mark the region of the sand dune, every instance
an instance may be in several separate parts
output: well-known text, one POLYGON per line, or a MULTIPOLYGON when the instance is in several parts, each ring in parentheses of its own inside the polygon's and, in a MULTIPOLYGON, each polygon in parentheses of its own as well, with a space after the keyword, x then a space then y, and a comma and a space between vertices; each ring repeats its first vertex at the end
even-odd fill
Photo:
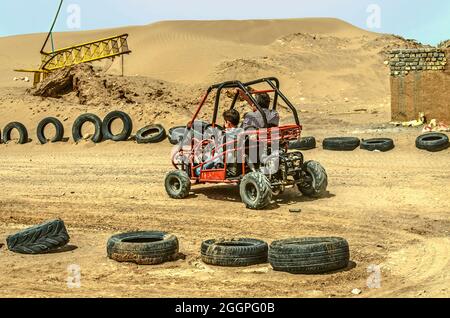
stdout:
MULTIPOLYGON (((130 33, 129 45, 132 52, 125 60, 126 90, 132 90, 129 95, 139 95, 131 98, 136 108, 129 109, 121 103, 111 100, 101 105, 94 105, 95 100, 102 100, 99 95, 88 104, 103 113, 114 107, 124 109, 144 123, 158 119, 162 122, 184 124, 204 91, 211 83, 236 79, 244 81, 262 77, 273 76, 280 78, 283 91, 300 110, 312 113, 343 113, 357 109, 366 109, 372 113, 382 114, 383 118, 389 119, 389 70, 383 63, 386 57, 383 53, 384 49, 411 45, 407 41, 395 36, 368 32, 338 19, 318 18, 310 19, 227 21, 169 21, 140 26, 79 32, 59 33, 54 34, 56 47, 60 48, 123 33, 130 33), (154 80, 161 80, 168 83, 163 93, 169 98, 175 94, 177 98, 167 104, 153 98, 151 92, 160 86, 154 80), (144 116, 139 105, 144 105, 144 116)), ((30 105, 33 116, 43 111, 40 98, 25 97, 18 100, 15 96, 22 94, 32 84, 12 79, 20 74, 14 72, 13 68, 38 68, 40 59, 39 52, 46 34, 32 34, 0 38, 0 88, 13 89, 12 97, 3 97, 1 104, 17 105, 4 111, 13 112, 16 119, 27 123, 34 124, 28 113, 15 110, 22 104, 30 105), (18 85, 22 91, 13 91, 18 85)), ((73 105, 74 100, 70 96, 64 100, 46 99, 47 110, 58 110, 56 115, 73 119, 79 112, 64 105, 73 105)), ((120 58, 113 62, 108 61, 101 63, 110 75, 120 75, 120 58)))
MULTIPOLYGON (((281 79, 283 91, 299 109, 313 113, 341 113, 363 108, 371 112, 379 113, 388 119, 389 105, 389 69, 383 64, 385 57, 382 53, 385 48, 406 46, 407 42, 398 37, 368 32, 338 19, 318 18, 311 19, 228 21, 168 21, 141 26, 79 32, 59 33, 54 34, 56 47, 60 48, 123 33, 130 33, 129 44, 132 54, 125 57, 125 71, 127 87, 139 95, 135 110, 128 110, 133 117, 142 118, 143 122, 152 121, 156 118, 163 122, 174 123, 183 123, 207 86, 214 82, 238 79, 244 81, 267 76, 275 76, 281 79), (170 82, 163 94, 169 96, 175 92, 178 101, 166 105, 148 95, 154 88, 151 81, 142 80, 143 77, 170 82), (139 105, 145 105, 147 116, 141 116, 142 110, 139 105), (186 114, 180 118, 180 111, 186 114)), ((13 68, 38 68, 40 59, 39 51, 45 38, 45 33, 0 38, 0 88, 22 87, 22 91, 14 91, 13 95, 21 94, 32 84, 13 80, 19 74, 14 72, 13 68)), ((69 98, 64 101, 47 99, 48 109, 60 109, 56 115, 72 118, 77 116, 78 112, 60 105, 73 105, 73 99, 69 98)), ((20 107, 20 103, 30 104, 34 115, 43 110, 37 97, 18 100, 13 96, 11 103, 20 107)), ((101 63, 112 75, 120 73, 120 58, 113 62, 108 61, 101 63)), ((27 113, 10 109, 16 119, 34 124, 27 113)), ((110 101, 109 106, 88 104, 105 112, 112 107, 127 107, 110 101)), ((9 102, 11 98, 5 96, 3 104, 9 102)))
MULTIPOLYGON (((214 66, 226 60, 232 59, 266 55, 271 53, 269 45, 281 37, 299 32, 326 35, 332 35, 338 37, 373 36, 374 34, 364 31, 337 19, 293 19, 289 20, 258 20, 236 21, 173 21, 161 22, 139 27, 131 27, 83 32, 55 33, 56 47, 63 47, 125 32, 130 33, 130 46, 134 53, 126 61, 126 72, 130 75, 136 74, 156 77, 167 80, 184 82, 197 81, 205 81, 209 79, 208 75, 214 72, 214 66)), ((0 45, 4 53, 0 56, 1 70, 0 81, 2 85, 7 85, 14 74, 11 69, 16 67, 27 68, 39 66, 39 50, 45 38, 45 34, 28 35, 0 38, 0 45)))
MULTIPOLYGON (((264 76, 277 76, 282 80, 285 91, 296 99, 300 99, 307 104, 339 103, 345 100, 352 100, 356 102, 361 99, 376 104, 384 103, 389 93, 388 72, 379 53, 388 43, 397 42, 404 44, 399 39, 366 31, 338 19, 322 18, 304 19, 227 21, 168 21, 142 26, 81 32, 57 33, 54 36, 57 48, 63 47, 126 32, 130 34, 129 45, 133 53, 125 58, 125 74, 132 76, 145 76, 181 84, 196 84, 206 86, 213 82, 235 79, 246 80, 264 76)), ((39 53, 45 34, 28 35, 0 38, 0 46, 3 52, 0 56, 0 86, 30 86, 25 83, 11 81, 18 74, 13 72, 13 68, 30 68, 39 66, 39 53)), ((119 58, 113 63, 105 62, 110 74, 119 74, 121 69, 119 58)))

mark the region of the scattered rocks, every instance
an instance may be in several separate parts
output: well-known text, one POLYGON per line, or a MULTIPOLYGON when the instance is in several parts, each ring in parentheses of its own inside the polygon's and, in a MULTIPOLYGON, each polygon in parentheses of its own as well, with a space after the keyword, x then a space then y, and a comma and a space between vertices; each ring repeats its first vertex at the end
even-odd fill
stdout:
POLYGON ((31 80, 27 77, 15 77, 14 76, 13 81, 21 81, 28 82, 31 80))

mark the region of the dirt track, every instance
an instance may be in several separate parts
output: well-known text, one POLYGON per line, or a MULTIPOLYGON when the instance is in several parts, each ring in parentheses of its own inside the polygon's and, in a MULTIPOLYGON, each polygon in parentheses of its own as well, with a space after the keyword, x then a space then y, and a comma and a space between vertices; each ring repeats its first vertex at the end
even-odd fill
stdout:
MULTIPOLYGON (((166 142, 158 145, 140 146, 130 142, 118 145, 107 142, 97 145, 88 143, 39 146, 35 144, 18 145, 1 145, 0 180, 0 244, 12 232, 45 220, 59 217, 64 219, 71 235, 71 248, 64 252, 37 256, 20 255, 7 251, 5 246, 0 249, 0 267, 2 271, 0 297, 36 296, 69 297, 75 296, 90 297, 179 297, 213 296, 224 297, 265 296, 278 297, 355 297, 350 291, 356 287, 363 291, 360 297, 450 296, 450 252, 450 186, 450 169, 449 150, 439 153, 425 153, 414 148, 415 130, 390 136, 396 138, 397 148, 390 153, 371 153, 360 150, 347 153, 326 152, 320 148, 305 152, 306 158, 320 161, 326 168, 329 175, 329 196, 315 201, 304 198, 293 189, 289 190, 267 210, 257 212, 244 209, 235 188, 225 186, 193 188, 193 194, 185 201, 173 201, 166 196, 163 186, 164 174, 171 169, 169 162, 170 145, 166 142), (201 240, 217 237, 245 236, 263 239, 268 241, 295 236, 336 236, 346 237, 350 243, 352 266, 346 270, 328 275, 298 276, 273 271, 268 264, 246 268, 220 268, 204 265, 198 257, 201 240), (106 240, 111 235, 125 230, 166 230, 178 236, 185 259, 152 267, 117 263, 106 258, 106 240), (381 265, 382 279, 380 290, 366 287, 367 268, 370 264, 381 265), (82 277, 80 289, 67 289, 67 266, 71 264, 80 264, 82 277), (289 207, 301 207, 301 214, 289 213, 289 207)), ((319 139, 326 133, 317 131, 319 139)))

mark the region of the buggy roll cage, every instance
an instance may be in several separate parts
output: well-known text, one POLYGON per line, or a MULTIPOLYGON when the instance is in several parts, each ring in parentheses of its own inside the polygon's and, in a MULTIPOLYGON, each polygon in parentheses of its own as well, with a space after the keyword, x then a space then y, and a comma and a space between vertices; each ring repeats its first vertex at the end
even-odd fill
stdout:
MULTIPOLYGON (((252 95, 254 94, 271 93, 275 93, 272 110, 276 110, 278 99, 279 96, 287 105, 293 113, 296 125, 300 125, 297 111, 290 101, 287 98, 280 90, 280 83, 278 79, 274 77, 268 77, 244 83, 240 81, 228 81, 210 86, 203 98, 192 120, 188 123, 187 128, 191 129, 193 124, 210 94, 213 90, 217 89, 215 100, 212 124, 214 128, 216 125, 221 93, 223 89, 235 88, 240 89, 255 106, 261 115, 264 123, 264 128, 268 128, 267 118, 261 107, 252 95), (250 91, 249 86, 266 82, 272 89, 270 90, 250 91)), ((230 109, 234 109, 236 103, 240 94, 236 92, 231 105, 230 109)))
MULTIPOLYGON (((196 119, 207 99, 213 90, 217 90, 214 107, 212 126, 215 129, 217 118, 221 93, 223 89, 238 88, 232 102, 230 109, 234 108, 239 97, 242 92, 246 95, 246 99, 248 103, 253 103, 263 118, 265 129, 268 129, 269 135, 262 139, 260 135, 259 129, 245 132, 244 135, 256 135, 259 141, 272 141, 286 138, 289 139, 298 138, 302 128, 298 116, 297 110, 287 98, 280 90, 280 83, 278 79, 274 77, 260 79, 245 83, 238 81, 229 81, 213 85, 209 87, 192 119, 187 125, 183 138, 179 140, 185 140, 193 126, 196 119), (276 110, 278 100, 279 96, 287 105, 291 110, 294 116, 295 121, 295 125, 289 125, 280 127, 276 136, 271 136, 271 130, 268 125, 266 116, 261 107, 252 95, 255 94, 262 94, 264 93, 275 93, 272 110, 276 110), (250 86, 260 83, 266 83, 273 89, 265 90, 249 90, 250 86)), ((201 163, 194 164, 192 155, 197 151, 193 144, 194 140, 192 139, 189 159, 191 180, 202 181, 217 182, 209 178, 203 179, 200 177, 194 177, 194 170, 199 167, 203 167, 206 163, 213 161, 219 157, 227 155, 232 150, 219 151, 219 154, 214 152, 213 158, 201 163)), ((214 174, 221 171, 222 172, 226 170, 226 160, 224 169, 211 169, 210 173, 214 174)), ((178 165, 175 161, 177 155, 176 152, 172 158, 172 164, 178 169, 178 165)), ((183 143, 180 142, 177 154, 183 153, 183 143)), ((219 146, 221 148, 228 146, 236 141, 231 141, 219 146)), ((245 174, 245 166, 243 163, 242 168, 242 173, 245 174)), ((204 141, 202 140, 199 145, 203 145, 204 141)), ((183 163, 183 169, 185 169, 185 164, 183 163)), ((222 182, 224 178, 219 178, 222 182)))

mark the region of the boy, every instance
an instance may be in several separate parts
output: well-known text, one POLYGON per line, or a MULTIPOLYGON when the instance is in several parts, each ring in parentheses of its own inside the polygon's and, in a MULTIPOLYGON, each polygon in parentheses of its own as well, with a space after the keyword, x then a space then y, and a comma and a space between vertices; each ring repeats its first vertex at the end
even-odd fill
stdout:
MULTIPOLYGON (((195 170, 198 177, 202 169, 223 168, 223 157, 218 157, 211 161, 208 160, 213 159, 212 151, 216 146, 230 142, 236 138, 238 127, 240 120, 240 114, 236 109, 231 109, 223 112, 224 124, 225 131, 224 129, 223 135, 217 145, 213 143, 208 144, 207 149, 205 149, 205 153, 206 153, 204 161, 208 161, 202 168, 200 167, 195 170)), ((234 154, 230 153, 227 156, 227 164, 229 161, 232 165, 235 161, 234 154)), ((216 149, 215 155, 222 152, 220 149, 216 149)), ((227 149, 232 149, 232 145, 226 145, 227 149)))
MULTIPOLYGON (((274 110, 269 110, 270 106, 271 100, 270 96, 266 93, 258 94, 255 98, 257 103, 262 109, 266 116, 268 128, 271 128, 279 126, 280 118, 278 112, 274 110)), ((249 102, 253 109, 253 113, 248 113, 244 116, 243 127, 245 129, 249 127, 264 128, 264 122, 261 113, 257 109, 255 105, 252 105, 250 100, 245 99, 249 102)), ((243 94, 241 91, 241 97, 243 94)))

